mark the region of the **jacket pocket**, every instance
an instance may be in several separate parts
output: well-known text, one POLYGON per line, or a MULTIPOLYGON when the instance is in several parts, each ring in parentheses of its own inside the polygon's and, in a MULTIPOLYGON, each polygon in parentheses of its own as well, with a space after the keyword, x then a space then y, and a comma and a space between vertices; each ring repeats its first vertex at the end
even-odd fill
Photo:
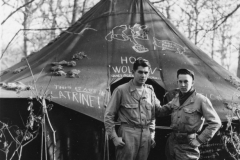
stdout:
POLYGON ((196 123, 198 119, 198 113, 196 109, 192 108, 183 108, 183 115, 184 113, 183 118, 183 123, 191 125, 197 124, 196 123))
POLYGON ((134 109, 138 108, 138 104, 124 104, 123 106, 127 109, 134 109))
POLYGON ((138 104, 124 104, 122 109, 123 110, 121 111, 126 113, 124 114, 126 117, 126 118, 131 120, 137 122, 139 118, 139 113, 138 104))

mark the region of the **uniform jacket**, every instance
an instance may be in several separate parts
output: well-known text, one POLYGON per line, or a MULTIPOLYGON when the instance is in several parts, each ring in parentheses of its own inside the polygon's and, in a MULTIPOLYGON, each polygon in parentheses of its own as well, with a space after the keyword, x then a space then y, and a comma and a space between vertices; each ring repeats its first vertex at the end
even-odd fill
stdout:
POLYGON ((221 121, 218 115, 212 105, 209 99, 201 94, 194 92, 181 106, 179 103, 179 94, 178 94, 167 104, 161 107, 157 107, 156 109, 156 113, 158 116, 162 116, 171 114, 171 126, 170 126, 174 131, 186 133, 195 133, 200 132, 205 122, 207 123, 207 127, 204 130, 198 137, 199 140, 203 143, 204 143, 210 140, 221 126, 221 121))
POLYGON ((140 95, 133 84, 132 79, 131 81, 125 84, 119 86, 115 89, 109 102, 106 109, 104 117, 104 121, 107 134, 110 136, 110 139, 116 137, 115 125, 116 123, 116 116, 117 118, 117 122, 123 123, 127 123, 133 125, 140 126, 144 126, 148 125, 152 134, 154 137, 155 121, 154 108, 157 103, 159 107, 161 105, 160 104, 159 100, 154 97, 156 97, 152 86, 150 85, 145 84, 143 93, 140 95))

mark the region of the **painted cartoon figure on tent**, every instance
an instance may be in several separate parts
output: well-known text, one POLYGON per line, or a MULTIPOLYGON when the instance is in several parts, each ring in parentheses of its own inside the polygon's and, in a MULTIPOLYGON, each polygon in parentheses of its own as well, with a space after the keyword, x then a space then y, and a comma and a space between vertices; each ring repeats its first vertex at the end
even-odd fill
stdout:
POLYGON ((131 27, 126 25, 122 25, 114 27, 106 36, 105 39, 108 41, 112 41, 113 39, 123 41, 129 41, 134 44, 133 45, 132 48, 138 53, 144 53, 149 51, 149 49, 145 47, 141 44, 140 45, 136 39, 143 40, 149 40, 148 35, 148 27, 144 25, 136 24, 135 24, 131 27))

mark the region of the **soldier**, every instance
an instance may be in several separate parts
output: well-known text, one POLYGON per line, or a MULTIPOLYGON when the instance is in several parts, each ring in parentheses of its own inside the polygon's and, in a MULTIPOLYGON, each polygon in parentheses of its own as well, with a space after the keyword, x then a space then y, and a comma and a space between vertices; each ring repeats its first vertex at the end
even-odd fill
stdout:
POLYGON ((221 126, 221 122, 219 117, 212 105, 209 99, 201 94, 197 93, 193 86, 194 84, 194 72, 190 70, 186 69, 179 69, 177 72, 177 82, 179 89, 179 93, 167 104, 160 107, 156 107, 156 113, 158 116, 162 116, 171 114, 171 127, 173 131, 169 137, 166 146, 166 155, 169 160, 196 160, 200 158, 200 153, 198 147, 203 143, 207 142, 211 139, 221 126), (197 133, 201 131, 205 120, 207 123, 207 127, 198 135, 197 133))
POLYGON ((144 59, 140 58, 135 61, 133 65, 133 72, 134 78, 129 82, 119 86, 115 89, 109 102, 104 115, 104 120, 106 131, 110 138, 113 142, 116 148, 116 159, 119 160, 147 160, 147 159, 151 146, 154 147, 155 143, 154 138, 155 121, 154 110, 154 105, 156 104, 161 105, 157 99, 152 99, 157 96, 155 96, 152 86, 145 84, 149 75, 150 65, 148 61, 144 59), (115 121, 116 117, 118 117, 117 121, 121 124, 118 130, 118 134, 116 134, 115 127, 115 121), (153 102, 156 100, 158 102, 153 102))

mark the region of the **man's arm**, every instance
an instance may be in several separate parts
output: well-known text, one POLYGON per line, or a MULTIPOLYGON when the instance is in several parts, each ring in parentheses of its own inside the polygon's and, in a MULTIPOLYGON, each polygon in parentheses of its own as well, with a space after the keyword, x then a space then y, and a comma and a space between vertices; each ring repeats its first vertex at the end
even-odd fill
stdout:
POLYGON ((110 138, 111 139, 118 137, 115 130, 115 121, 114 121, 116 116, 119 109, 121 96, 120 90, 117 88, 116 88, 113 93, 105 111, 104 118, 104 122, 106 131, 110 138))
POLYGON ((104 118, 104 122, 107 134, 109 135, 110 139, 112 139, 115 146, 123 146, 126 144, 122 141, 122 137, 118 137, 115 130, 115 121, 114 121, 119 109, 121 101, 121 95, 122 95, 119 89, 117 87, 114 91, 112 96, 109 102, 105 112, 104 118))
MULTIPOLYGON (((152 87, 152 101, 151 99, 153 107, 152 110, 153 108, 152 114, 152 118, 149 126, 151 134, 151 137, 153 141, 155 137, 155 117, 158 116, 162 116, 170 114, 171 111, 168 106, 166 107, 164 107, 160 105, 160 101, 157 98, 153 89, 152 87)), ((152 142, 154 143, 156 142, 152 142)), ((154 145, 156 144, 152 144, 154 145)))
POLYGON ((204 143, 210 141, 214 135, 218 130, 221 126, 221 121, 217 113, 213 107, 211 102, 210 101, 207 97, 204 97, 201 104, 202 105, 201 109, 202 109, 203 116, 206 120, 208 126, 207 126, 204 130, 197 138, 197 139, 200 143, 204 143))
POLYGON ((155 109, 154 114, 154 116, 158 117, 163 116, 167 116, 172 113, 171 104, 172 102, 171 101, 168 103, 162 106, 161 107, 160 102, 157 98, 154 92, 154 90, 152 95, 153 95, 152 99, 153 97, 154 111, 155 109))

